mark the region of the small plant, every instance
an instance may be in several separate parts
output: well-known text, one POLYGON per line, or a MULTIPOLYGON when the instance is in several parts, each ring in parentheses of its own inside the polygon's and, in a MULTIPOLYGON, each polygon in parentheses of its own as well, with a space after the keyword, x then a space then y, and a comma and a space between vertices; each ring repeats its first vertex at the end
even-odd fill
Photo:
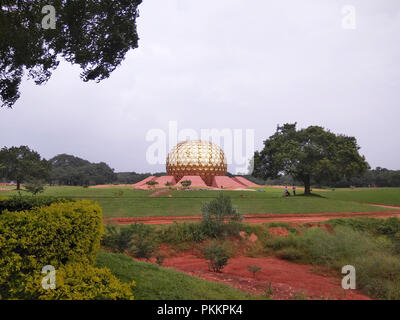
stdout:
POLYGON ((208 262, 209 266, 209 269, 214 272, 218 272, 219 273, 227 264, 230 257, 230 254, 222 247, 215 244, 211 244, 211 245, 203 249, 204 254, 206 259, 210 261, 208 262))
POLYGON ((305 292, 303 291, 301 292, 299 292, 295 293, 294 298, 293 296, 294 300, 307 300, 308 298, 305 292))
POLYGON ((181 183, 182 187, 186 188, 190 186, 192 182, 190 181, 192 180, 183 180, 185 181, 181 181, 181 183))
POLYGON ((272 287, 271 281, 268 281, 268 286, 266 290, 265 291, 265 296, 268 298, 272 297, 274 293, 272 287))
POLYGON ((156 261, 157 265, 161 266, 163 264, 165 257, 165 256, 159 253, 157 253, 156 257, 156 261))
POLYGON ((255 278, 257 272, 261 271, 261 267, 260 267, 256 265, 253 266, 249 265, 247 267, 248 271, 252 273, 253 274, 253 278, 255 278))
POLYGON ((34 195, 38 195, 36 194, 44 192, 44 184, 43 182, 39 180, 37 180, 30 182, 31 183, 25 185, 25 187, 26 191, 33 194, 34 195))
POLYGON ((151 181, 146 182, 146 183, 149 187, 150 188, 155 188, 155 187, 158 183, 159 182, 153 180, 151 181))

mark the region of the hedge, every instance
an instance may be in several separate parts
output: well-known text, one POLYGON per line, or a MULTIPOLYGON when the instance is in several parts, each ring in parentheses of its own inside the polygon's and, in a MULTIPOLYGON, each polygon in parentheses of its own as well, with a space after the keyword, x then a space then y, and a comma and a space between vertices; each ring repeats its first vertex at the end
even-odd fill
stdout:
POLYGON ((39 207, 46 206, 59 202, 67 202, 71 200, 64 198, 55 197, 47 196, 12 196, 10 197, 6 197, 0 198, 0 215, 4 210, 13 211, 21 211, 30 210, 35 207, 39 207))
POLYGON ((108 268, 98 268, 80 263, 70 263, 65 266, 60 267, 56 272, 56 290, 47 290, 42 288, 41 283, 43 275, 37 272, 34 276, 29 277, 23 292, 19 295, 29 299, 54 300, 122 300, 133 300, 134 298, 132 291, 135 285, 134 281, 127 283, 122 283, 118 278, 114 276, 108 268))
POLYGON ((58 269, 69 263, 79 263, 89 266, 94 265, 103 232, 102 211, 98 204, 87 200, 72 202, 58 202, 45 207, 37 207, 29 211, 11 212, 6 210, 0 216, 0 296, 18 298, 18 294, 24 291, 27 276, 40 272, 45 265, 51 265, 58 269))

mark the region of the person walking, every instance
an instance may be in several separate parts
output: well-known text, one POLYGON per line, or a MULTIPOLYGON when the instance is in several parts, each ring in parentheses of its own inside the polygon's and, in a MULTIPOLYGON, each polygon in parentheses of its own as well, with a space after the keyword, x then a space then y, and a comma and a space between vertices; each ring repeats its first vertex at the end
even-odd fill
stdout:
POLYGON ((285 194, 286 196, 290 196, 290 194, 288 190, 287 186, 285 186, 285 194))
POLYGON ((296 188, 294 184, 292 188, 293 193, 294 197, 296 194, 296 188))

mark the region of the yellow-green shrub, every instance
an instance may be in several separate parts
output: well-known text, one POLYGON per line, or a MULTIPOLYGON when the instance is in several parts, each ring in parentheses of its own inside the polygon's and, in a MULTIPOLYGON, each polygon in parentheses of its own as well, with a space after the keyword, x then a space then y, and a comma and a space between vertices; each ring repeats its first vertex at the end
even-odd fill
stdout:
POLYGON ((108 268, 96 268, 90 265, 86 265, 81 263, 70 263, 56 270, 56 289, 42 289, 42 283, 43 275, 35 271, 35 275, 29 277, 26 283, 24 290, 19 295, 26 299, 61 300, 117 300, 121 299, 128 300, 134 300, 132 290, 135 285, 134 280, 130 283, 122 283, 118 278, 114 276, 108 268))
POLYGON ((36 272, 40 272, 45 265, 52 265, 57 269, 70 262, 78 262, 93 265, 96 258, 103 232, 102 211, 99 205, 90 201, 83 200, 74 202, 55 203, 49 206, 36 208, 29 211, 10 212, 5 211, 0 216, 0 296, 6 298, 13 292, 21 292, 25 286, 27 276, 36 272))

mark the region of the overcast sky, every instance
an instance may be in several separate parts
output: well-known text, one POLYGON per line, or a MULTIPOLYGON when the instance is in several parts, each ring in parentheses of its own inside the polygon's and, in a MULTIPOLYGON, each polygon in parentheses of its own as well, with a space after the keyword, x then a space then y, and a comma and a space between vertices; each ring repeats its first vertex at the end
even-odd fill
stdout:
POLYGON ((82 82, 79 78, 80 68, 63 62, 46 85, 38 87, 29 81, 23 81, 21 98, 12 109, 0 109, 0 146, 28 145, 47 159, 61 153, 68 153, 96 162, 104 161, 117 171, 155 172, 164 170, 164 165, 151 165, 146 159, 146 151, 152 143, 145 139, 150 129, 168 130, 168 121, 178 121, 178 130, 187 128, 199 131, 203 129, 253 129, 255 148, 260 150, 264 140, 275 132, 277 124, 297 121, 300 128, 312 125, 320 125, 334 132, 355 136, 370 165, 400 170, 400 103, 400 0, 273 0, 217 0, 144 0, 137 23, 140 40, 138 49, 129 52, 124 62, 110 77, 99 84, 82 82), (345 5, 355 6, 355 30, 347 28, 354 26, 348 10, 342 11, 345 5))

